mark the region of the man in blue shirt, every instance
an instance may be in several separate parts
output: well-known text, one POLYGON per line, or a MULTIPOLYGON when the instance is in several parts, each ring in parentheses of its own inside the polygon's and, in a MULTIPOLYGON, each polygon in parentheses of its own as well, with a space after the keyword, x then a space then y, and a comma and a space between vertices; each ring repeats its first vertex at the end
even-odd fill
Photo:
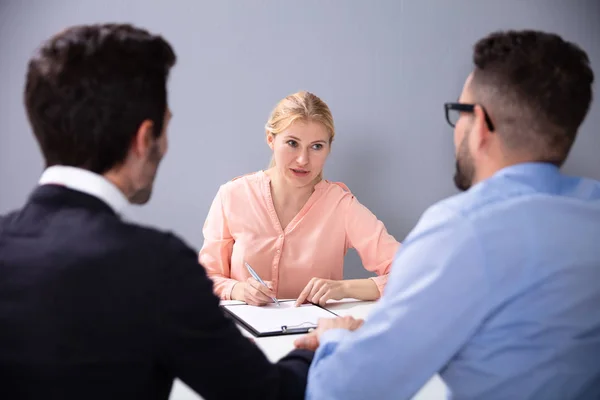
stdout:
POLYGON ((445 104, 446 118, 453 127, 457 164, 455 183, 464 192, 430 207, 398 251, 385 293, 363 325, 344 319, 322 322, 317 330, 297 341, 297 347, 319 347, 310 371, 307 392, 308 399, 410 399, 436 372, 444 379, 451 399, 600 399, 600 181, 567 176, 558 171, 568 154, 591 103, 593 75, 586 52, 556 35, 529 30, 492 33, 474 46, 474 70, 467 79, 458 103, 445 104))

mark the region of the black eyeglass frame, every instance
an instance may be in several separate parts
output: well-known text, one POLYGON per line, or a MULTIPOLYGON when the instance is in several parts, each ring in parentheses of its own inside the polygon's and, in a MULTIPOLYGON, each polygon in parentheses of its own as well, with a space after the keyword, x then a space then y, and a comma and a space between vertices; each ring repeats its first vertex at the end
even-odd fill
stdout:
MULTIPOLYGON (((459 103, 445 103, 444 106, 446 119, 450 126, 454 127, 456 125, 452 123, 449 113, 452 110, 462 112, 468 112, 473 113, 475 108, 476 104, 459 103)), ((483 111, 484 115, 485 121, 489 130, 493 132, 495 129, 490 117, 486 110, 483 106, 479 105, 483 111)))

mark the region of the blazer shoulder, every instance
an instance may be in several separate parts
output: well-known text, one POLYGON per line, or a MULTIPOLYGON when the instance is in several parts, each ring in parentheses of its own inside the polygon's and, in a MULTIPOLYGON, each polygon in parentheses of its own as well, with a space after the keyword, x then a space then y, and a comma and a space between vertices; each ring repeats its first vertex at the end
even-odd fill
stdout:
POLYGON ((5 230, 9 229, 9 227, 13 221, 15 221, 19 212, 19 210, 15 210, 9 212, 5 214, 0 214, 0 234, 2 234, 5 230))
POLYGON ((146 251, 157 252, 154 254, 167 253, 191 253, 195 256, 194 250, 181 238, 172 231, 168 230, 160 230, 160 229, 139 224, 129 223, 124 223, 125 233, 141 246, 148 250, 146 251))

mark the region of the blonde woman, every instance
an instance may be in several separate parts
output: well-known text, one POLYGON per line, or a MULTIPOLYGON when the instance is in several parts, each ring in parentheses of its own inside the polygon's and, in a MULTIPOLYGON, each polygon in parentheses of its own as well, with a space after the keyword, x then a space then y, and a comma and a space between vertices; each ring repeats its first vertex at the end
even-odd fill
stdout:
POLYGON ((234 179, 221 186, 211 206, 203 228, 204 243, 199 255, 199 262, 204 266, 214 283, 214 291, 222 299, 241 300, 253 305, 262 305, 273 302, 272 297, 297 299, 297 305, 307 301, 324 305, 329 299, 354 298, 365 300, 374 300, 380 297, 384 288, 393 258, 400 244, 387 231, 383 223, 372 213, 362 205, 343 183, 330 182, 322 178, 323 168, 330 152, 335 133, 332 115, 327 105, 311 92, 299 92, 282 99, 272 112, 266 126, 266 140, 274 155, 270 168, 234 179), (376 273, 376 277, 365 279, 343 280, 343 267, 344 257, 349 247, 356 249, 365 268, 376 273), (252 278, 245 266, 246 261, 267 284, 267 288, 252 278))

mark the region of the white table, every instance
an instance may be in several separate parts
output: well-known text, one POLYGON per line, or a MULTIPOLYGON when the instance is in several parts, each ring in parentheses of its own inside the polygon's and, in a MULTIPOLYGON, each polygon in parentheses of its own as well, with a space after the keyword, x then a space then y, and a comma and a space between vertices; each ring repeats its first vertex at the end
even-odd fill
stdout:
MULTIPOLYGON (((299 335, 288 335, 260 338, 256 338, 242 327, 238 326, 241 332, 248 337, 253 337, 257 345, 272 362, 276 362, 288 353, 294 348, 293 342, 299 335)), ((328 303, 327 308, 332 311, 341 316, 349 315, 358 318, 365 318, 373 306, 374 302, 365 302, 352 299, 347 299, 328 303)), ((440 378, 436 375, 429 380, 426 384, 413 398, 413 400, 440 400, 446 398, 446 387, 440 378)), ((197 400, 201 398, 181 381, 176 380, 170 396, 170 400, 197 400)), ((235 303, 237 302, 224 301, 222 304, 235 303)))

